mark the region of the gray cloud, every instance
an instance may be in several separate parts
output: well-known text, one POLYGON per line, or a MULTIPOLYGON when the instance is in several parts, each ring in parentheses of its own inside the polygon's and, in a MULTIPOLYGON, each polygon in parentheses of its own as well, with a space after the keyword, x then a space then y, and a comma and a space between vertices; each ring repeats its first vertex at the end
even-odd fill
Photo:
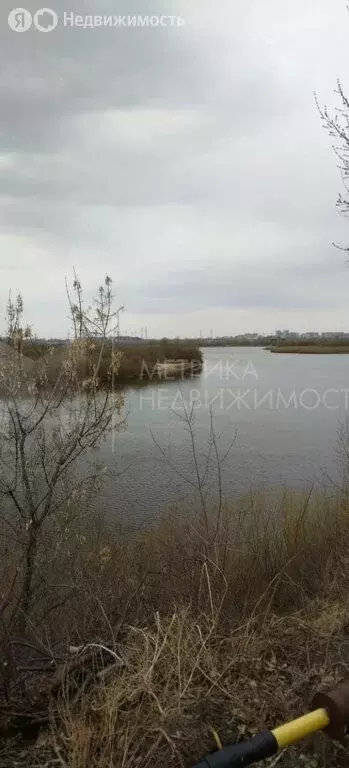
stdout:
MULTIPOLYGON (((345 75, 348 58, 346 41, 349 24, 344 2, 333 7, 325 0, 319 0, 315 19, 311 0, 297 0, 287 8, 275 0, 263 5, 255 0, 197 4, 162 0, 77 2, 72 8, 61 0, 50 3, 62 20, 64 10, 84 14, 178 14, 187 22, 179 28, 64 29, 61 25, 48 35, 33 30, 19 36, 7 27, 8 7, 1 10, 0 89, 1 102, 0 195, 0 225, 2 235, 0 301, 4 305, 9 287, 22 290, 40 332, 65 333, 64 276, 75 265, 89 292, 107 270, 114 278, 118 294, 130 313, 129 325, 146 322, 156 336, 175 328, 180 335, 186 333, 188 311, 196 334, 210 313, 217 318, 218 334, 239 322, 249 330, 275 327, 289 319, 301 328, 313 310, 318 327, 331 323, 346 324, 346 281, 343 255, 331 248, 331 241, 347 242, 347 222, 339 217, 334 204, 341 181, 314 103, 313 90, 328 102, 339 73, 345 75)), ((26 0, 26 7, 35 12, 38 3, 26 0)))

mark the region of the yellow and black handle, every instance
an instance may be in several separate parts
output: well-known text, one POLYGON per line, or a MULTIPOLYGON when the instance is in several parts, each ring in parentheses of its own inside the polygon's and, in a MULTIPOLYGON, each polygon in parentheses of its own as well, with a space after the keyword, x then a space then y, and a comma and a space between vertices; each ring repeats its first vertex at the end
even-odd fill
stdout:
POLYGON ((279 750, 296 743, 309 735, 324 729, 333 738, 343 742, 345 732, 345 728, 349 721, 349 682, 343 682, 335 689, 327 693, 319 692, 314 698, 312 704, 316 709, 301 717, 278 727, 271 731, 264 731, 250 739, 235 745, 227 746, 212 754, 206 756, 193 768, 240 768, 272 756, 279 750))

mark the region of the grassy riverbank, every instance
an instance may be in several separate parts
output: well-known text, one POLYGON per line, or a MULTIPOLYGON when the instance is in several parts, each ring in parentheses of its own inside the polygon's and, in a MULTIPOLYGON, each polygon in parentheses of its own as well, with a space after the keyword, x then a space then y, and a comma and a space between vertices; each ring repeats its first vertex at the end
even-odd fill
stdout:
POLYGON ((326 340, 322 339, 314 340, 309 340, 303 339, 302 341, 292 340, 281 340, 271 344, 266 347, 271 353, 294 354, 349 354, 349 343, 347 339, 341 339, 337 338, 332 340, 326 340))
POLYGON ((290 354, 349 354, 349 343, 344 344, 329 345, 319 344, 310 344, 306 345, 300 344, 289 345, 289 344, 273 346, 269 348, 269 351, 273 353, 290 354))
MULTIPOLYGON (((345 674, 349 664, 349 500, 345 494, 330 497, 296 493, 256 494, 211 510, 209 518, 201 511, 175 509, 155 530, 129 537, 126 531, 109 528, 88 513, 87 499, 83 515, 69 513, 69 527, 62 516, 48 533, 40 557, 39 580, 45 572, 27 640, 39 650, 35 660, 46 658, 46 675, 21 671, 20 678, 29 691, 36 687, 37 707, 43 690, 56 679, 54 658, 69 656, 68 647, 94 642, 110 648, 109 672, 101 675, 91 667, 79 678, 67 671, 61 693, 52 697, 47 725, 43 728, 38 746, 28 746, 18 737, 3 742, 3 765, 12 766, 19 751, 24 754, 23 765, 60 765, 72 768, 192 766, 207 750, 214 748, 213 728, 225 744, 304 712, 317 688, 331 685, 345 674), (56 544, 53 557, 50 539, 53 535, 56 544)), ((282 754, 278 766, 347 766, 347 753, 320 736, 282 754)), ((0 557, 3 592, 11 583, 16 544, 0 557)), ((18 684, 9 687, 10 697, 22 689, 18 684)), ((21 669, 30 666, 21 658, 21 669)), ((13 588, 10 600, 17 599, 13 588)))
MULTIPOLYGON (((117 374, 114 378, 114 386, 130 383, 144 384, 148 381, 157 379, 156 366, 158 362, 162 363, 168 360, 178 361, 182 360, 189 364, 189 373, 195 367, 199 370, 202 365, 203 357, 201 350, 193 344, 164 339, 164 340, 128 346, 122 345, 119 350, 116 344, 105 343, 100 364, 98 376, 101 386, 109 386, 112 380, 110 368, 113 353, 120 351, 120 360, 117 374)), ((47 345, 38 345, 33 341, 29 341, 24 348, 24 355, 38 363, 45 359, 49 360, 47 366, 50 380, 54 381, 62 367, 62 363, 67 353, 67 347, 53 346, 49 354, 47 345)), ((84 359, 79 362, 79 374, 81 379, 87 378, 91 369, 91 365, 96 364, 100 353, 100 345, 97 340, 84 359)), ((184 374, 180 366, 177 371, 171 372, 171 378, 180 377, 184 374)))

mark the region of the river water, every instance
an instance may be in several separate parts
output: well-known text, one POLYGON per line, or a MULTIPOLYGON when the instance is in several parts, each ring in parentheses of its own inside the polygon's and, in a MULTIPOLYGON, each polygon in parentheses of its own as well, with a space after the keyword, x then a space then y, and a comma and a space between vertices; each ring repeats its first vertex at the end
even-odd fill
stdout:
POLYGON ((338 430, 349 415, 349 359, 347 355, 290 355, 272 354, 260 348, 205 348, 204 353, 204 368, 201 376, 181 381, 166 381, 140 389, 131 389, 126 392, 127 428, 120 431, 116 429, 100 450, 100 458, 109 471, 107 486, 103 492, 103 502, 106 514, 120 518, 135 526, 151 523, 160 516, 173 504, 183 506, 194 496, 195 467, 192 439, 196 440, 195 449, 200 472, 208 464, 205 489, 213 495, 217 493, 217 472, 213 450, 208 463, 207 456, 211 414, 221 457, 231 448, 222 466, 222 486, 224 496, 240 495, 254 487, 281 486, 295 488, 309 487, 312 483, 328 485, 338 480, 338 430), (192 410, 192 437, 184 417, 192 410))

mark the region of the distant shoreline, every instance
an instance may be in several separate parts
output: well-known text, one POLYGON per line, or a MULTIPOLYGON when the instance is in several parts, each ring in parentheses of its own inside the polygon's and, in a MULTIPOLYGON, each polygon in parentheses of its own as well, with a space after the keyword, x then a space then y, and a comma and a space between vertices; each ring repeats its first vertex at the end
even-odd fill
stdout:
POLYGON ((316 344, 312 345, 281 345, 267 348, 271 353, 290 354, 349 354, 349 345, 321 345, 316 344))

